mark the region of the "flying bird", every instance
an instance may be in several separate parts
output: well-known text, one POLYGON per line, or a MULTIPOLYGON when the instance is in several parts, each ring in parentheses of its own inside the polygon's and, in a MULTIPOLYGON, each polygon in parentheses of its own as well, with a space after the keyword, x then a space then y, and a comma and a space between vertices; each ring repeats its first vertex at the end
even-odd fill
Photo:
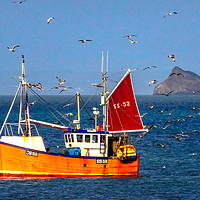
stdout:
POLYGON ((20 47, 20 45, 14 45, 16 46, 11 47, 13 48, 7 47, 8 48, 10 52, 15 52, 15 49, 18 47, 20 47))
POLYGON ((59 94, 69 89, 74 89, 71 87, 64 87, 59 93, 59 94))
POLYGON ((181 75, 183 77, 185 76, 180 72, 176 73, 174 72, 169 75, 170 76, 176 75, 179 76, 181 75))
POLYGON ((147 66, 149 67, 145 67, 143 70, 155 68, 158 68, 155 66, 147 66))
POLYGON ((166 121, 163 126, 164 127, 169 124, 174 123, 176 122, 174 121, 166 121))
POLYGON ((69 103, 65 105, 64 104, 63 108, 68 107, 71 105, 75 104, 73 103, 69 103))
POLYGON ((159 110, 156 112, 155 111, 155 115, 157 113, 163 114, 164 112, 165 111, 170 111, 167 109, 163 109, 165 110, 159 110))
POLYGON ((54 18, 55 17, 51 17, 47 19, 47 24, 49 24, 54 18))
POLYGON ((63 85, 66 81, 67 80, 63 80, 63 81, 58 77, 56 75, 57 80, 59 81, 59 85, 63 85))
POLYGON ((122 38, 124 38, 131 39, 129 38, 136 37, 136 35, 135 35, 127 35, 122 38))
POLYGON ((163 144, 159 143, 159 144, 156 145, 158 146, 162 146, 160 147, 164 148, 168 145, 171 145, 168 143, 163 144))
POLYGON ((165 18, 166 16, 170 16, 174 14, 176 14, 178 13, 174 11, 169 13, 168 13, 162 17, 165 18))
POLYGON ((153 128, 157 128, 157 125, 153 125, 155 124, 152 125, 147 128, 150 130, 152 130, 153 128))
POLYGON ((171 125, 169 124, 168 124, 161 129, 165 130, 171 125))
POLYGON ((175 56, 176 55, 172 54, 167 56, 173 60, 174 63, 176 61, 175 56))
POLYGON ((39 91, 40 91, 44 90, 42 85, 43 84, 39 83, 37 85, 39 91))
POLYGON ((81 42, 81 43, 85 43, 89 41, 93 41, 92 40, 88 40, 82 39, 84 40, 77 40, 81 42))
POLYGON ((36 101, 32 101, 34 102, 29 103, 29 105, 33 105, 37 102, 36 101))
POLYGON ((93 83, 92 86, 99 87, 104 87, 99 83, 93 83))
POLYGON ((149 104, 145 106, 149 108, 151 109, 155 108, 153 107, 155 106, 149 104))
POLYGON ((200 107, 192 107, 188 109, 188 113, 190 110, 195 110, 200 109, 200 107))
POLYGON ((130 39, 128 40, 132 43, 130 44, 134 44, 139 43, 139 41, 135 41, 135 40, 130 39))
POLYGON ((35 84, 27 83, 27 86, 30 88, 37 87, 39 85, 35 84))
POLYGON ((176 138, 174 139, 181 141, 179 140, 183 140, 183 137, 179 136, 181 137, 174 136, 170 136, 174 138, 176 138))
POLYGON ((145 113, 140 116, 142 118, 147 114, 149 113, 145 113))
POLYGON ((190 115, 184 120, 186 121, 190 118, 195 118, 195 116, 194 115, 190 115))
POLYGON ((62 89, 60 88, 65 86, 60 85, 62 86, 57 86, 50 88, 53 89, 62 89))
POLYGON ((159 95, 162 95, 169 96, 170 94, 174 92, 174 90, 171 91, 167 93, 163 93, 159 95))
POLYGON ((153 81, 149 81, 149 86, 152 86, 150 85, 155 84, 159 81, 155 80, 151 80, 153 81))
POLYGON ((67 114, 63 114, 62 116, 67 117, 74 115, 71 113, 65 113, 67 114))
POLYGON ((184 88, 190 91, 194 94, 196 94, 198 92, 200 92, 200 91, 190 90, 192 89, 184 88))
POLYGON ((26 2, 26 0, 23 0, 19 1, 15 1, 11 3, 23 4, 21 3, 26 2))

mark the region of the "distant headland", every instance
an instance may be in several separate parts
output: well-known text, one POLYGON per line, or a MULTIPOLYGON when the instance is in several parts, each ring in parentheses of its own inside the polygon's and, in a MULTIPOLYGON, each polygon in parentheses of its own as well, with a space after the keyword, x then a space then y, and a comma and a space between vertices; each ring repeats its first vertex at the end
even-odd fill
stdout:
POLYGON ((200 95, 200 76, 194 73, 189 71, 185 71, 180 68, 176 66, 176 67, 173 68, 170 74, 167 79, 159 84, 154 88, 153 95, 164 95, 168 96, 168 94, 173 95, 182 94, 187 95, 192 94, 196 94, 200 95))

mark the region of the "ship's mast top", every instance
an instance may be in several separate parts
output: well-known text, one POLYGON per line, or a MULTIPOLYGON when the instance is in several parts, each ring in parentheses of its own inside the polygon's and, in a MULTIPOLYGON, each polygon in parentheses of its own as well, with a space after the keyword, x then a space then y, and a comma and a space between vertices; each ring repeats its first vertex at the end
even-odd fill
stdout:
POLYGON ((108 50, 107 53, 107 68, 105 74, 103 70, 104 60, 104 56, 102 51, 102 67, 101 72, 102 76, 103 88, 103 93, 101 95, 101 105, 103 105, 103 131, 106 131, 106 127, 107 115, 107 111, 106 113, 107 109, 106 101, 107 93, 106 89, 107 85, 107 80, 106 75, 108 72, 108 50))

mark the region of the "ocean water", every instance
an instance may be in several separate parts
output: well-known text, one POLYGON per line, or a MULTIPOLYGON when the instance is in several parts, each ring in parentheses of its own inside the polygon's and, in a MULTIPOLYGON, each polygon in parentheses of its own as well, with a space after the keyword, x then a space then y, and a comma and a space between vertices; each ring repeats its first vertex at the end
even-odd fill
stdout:
MULTIPOLYGON (((132 134, 131 137, 138 153, 140 153, 140 165, 139 176, 136 178, 77 178, 33 179, 0 180, 0 199, 83 199, 113 199, 117 200, 132 199, 141 200, 145 199, 160 200, 173 200, 180 199, 195 200, 200 199, 200 109, 197 108, 200 106, 200 96, 195 95, 193 96, 145 96, 136 96, 138 105, 141 115, 145 114, 143 118, 143 123, 148 126, 157 125, 145 135, 137 134, 132 134), (165 122, 178 120, 176 119, 184 119, 175 123, 167 123, 168 127, 163 129, 165 122), (147 107, 148 104, 154 105, 153 110, 147 107), (163 148, 158 144, 164 144, 169 144, 163 148), (182 140, 174 139, 181 136, 182 140), (157 111, 164 110, 163 114, 157 111)), ((30 97, 29 102, 36 100, 36 104, 30 107, 31 118, 51 122, 59 121, 58 114, 73 113, 74 115, 69 117, 71 120, 76 114, 76 104, 63 108, 64 104, 73 103, 73 96, 61 96, 42 96, 42 99, 38 99, 34 96, 30 97), (42 107, 41 102, 44 100, 49 102, 48 106, 42 107), (49 114, 49 110, 54 116, 49 114)), ((61 147, 64 145, 62 132, 58 130, 47 130, 44 128, 39 128, 40 133, 45 139, 45 145, 50 147, 50 150, 58 150, 54 147, 58 145, 61 147)), ((99 97, 95 95, 92 99, 88 96, 82 96, 82 105, 90 99, 91 100, 86 109, 81 111, 82 127, 93 127, 93 122, 88 119, 92 117, 92 108, 97 107, 101 110, 99 106, 99 97)), ((2 124, 12 100, 12 96, 0 96, 0 124, 2 124)), ((18 108, 14 108, 9 120, 17 120, 15 114, 18 108)), ((62 120, 62 123, 68 125, 68 121, 62 120)))

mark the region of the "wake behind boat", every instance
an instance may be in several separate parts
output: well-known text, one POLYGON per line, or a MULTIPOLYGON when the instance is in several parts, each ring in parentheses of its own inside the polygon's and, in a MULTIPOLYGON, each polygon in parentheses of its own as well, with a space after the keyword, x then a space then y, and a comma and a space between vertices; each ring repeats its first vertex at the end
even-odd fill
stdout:
POLYGON ((77 98, 78 117, 73 122, 72 126, 66 126, 63 124, 55 124, 33 119, 30 118, 28 95, 28 89, 30 89, 30 84, 26 82, 25 68, 24 63, 24 56, 22 56, 22 74, 20 83, 2 127, 0 131, 0 178, 21 177, 51 178, 62 177, 117 177, 138 176, 140 155, 136 151, 134 145, 130 143, 128 132, 143 132, 147 131, 143 125, 137 105, 132 85, 131 74, 131 69, 128 70, 113 90, 108 97, 106 73, 103 72, 103 63, 102 66, 102 81, 103 90, 101 94, 101 106, 103 106, 103 125, 97 124, 97 117, 99 114, 99 110, 94 108, 93 112, 95 121, 95 128, 82 128, 81 124, 79 102, 79 93, 76 94, 77 98), (38 125, 62 130, 65 144, 65 148, 58 152, 50 152, 44 143, 43 139, 40 135, 37 128, 38 125), (20 99, 18 123, 11 123, 7 122, 18 94, 21 95, 20 99), (23 108, 25 108, 23 113, 23 108))

